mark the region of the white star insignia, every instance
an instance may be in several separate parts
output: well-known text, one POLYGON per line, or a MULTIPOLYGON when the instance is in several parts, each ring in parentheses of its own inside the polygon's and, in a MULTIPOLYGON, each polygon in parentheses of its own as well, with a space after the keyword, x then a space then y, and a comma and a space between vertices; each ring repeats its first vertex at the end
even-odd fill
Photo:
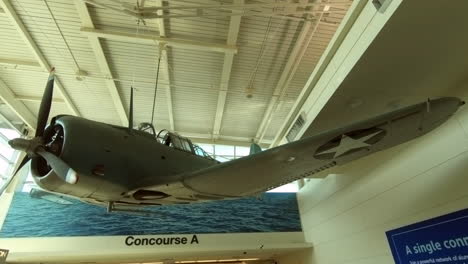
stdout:
POLYGON ((339 145, 335 147, 319 153, 317 153, 317 155, 333 153, 335 153, 334 158, 335 158, 351 150, 370 146, 372 145, 364 142, 384 131, 381 130, 379 131, 364 137, 358 139, 354 139, 344 134, 342 136, 339 145))

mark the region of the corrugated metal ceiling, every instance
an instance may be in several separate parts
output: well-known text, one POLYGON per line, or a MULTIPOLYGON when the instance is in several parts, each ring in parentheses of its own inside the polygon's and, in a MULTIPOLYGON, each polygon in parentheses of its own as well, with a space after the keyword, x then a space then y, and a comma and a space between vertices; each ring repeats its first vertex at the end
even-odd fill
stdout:
MULTIPOLYGON (((120 104, 128 110, 130 86, 135 87, 135 122, 149 122, 151 115, 157 65, 160 54, 158 44, 150 41, 142 42, 138 37, 142 34, 158 37, 164 32, 168 41, 167 56, 162 56, 158 85, 155 124, 158 129, 169 128, 171 123, 170 117, 172 113, 175 130, 182 134, 197 135, 203 138, 223 139, 234 138, 245 141, 261 140, 255 137, 261 134, 263 142, 271 141, 297 98, 351 3, 347 0, 322 0, 322 4, 306 8, 317 12, 310 17, 314 24, 303 39, 311 38, 311 42, 296 43, 305 24, 303 20, 262 14, 283 8, 260 8, 257 15, 242 16, 236 42, 237 52, 234 56, 231 71, 225 73, 225 52, 209 50, 212 45, 226 45, 229 34, 235 34, 235 25, 231 25, 232 16, 198 17, 190 10, 169 9, 174 7, 213 5, 231 5, 240 1, 162 1, 167 11, 158 14, 168 16, 184 15, 193 17, 180 18, 146 19, 138 24, 136 18, 111 9, 123 9, 116 2, 134 6, 135 1, 96 1, 109 6, 86 4, 95 29, 128 33, 136 38, 121 39, 101 37, 100 41, 104 55, 120 98, 120 102, 113 100, 107 80, 111 78, 100 68, 97 56, 87 35, 80 31, 82 22, 77 4, 80 0, 8 0, 48 63, 56 67, 58 76, 64 88, 83 117, 110 123, 122 125, 116 107, 120 104), (270 107, 272 97, 280 79, 290 75, 290 80, 285 87, 281 87, 279 99, 270 107), (202 42, 190 48, 170 44, 171 39, 202 42), (219 101, 222 76, 228 77, 226 101, 219 101), (221 106, 224 111, 219 120, 220 124, 220 135, 213 135, 217 112, 221 106), (305 50, 304 55, 297 58, 290 58, 296 45, 305 50), (263 134, 259 131, 262 121, 267 121, 263 134), (290 59, 297 67, 286 68, 290 59)), ((32 113, 36 114, 47 74, 40 66, 32 51, 16 30, 10 16, 0 13, 0 34, 2 41, 0 52, 0 76, 17 97, 29 97, 36 100, 22 101, 32 113), (39 65, 26 67, 24 61, 39 65), (14 65, 10 61, 23 62, 14 65)), ((70 108, 63 102, 54 104, 53 113, 70 113, 70 108)), ((13 118, 11 112, 0 107, 0 112, 9 118, 13 118)), ((160 1, 145 1, 146 7, 156 6, 160 1)), ((262 1, 268 4, 284 4, 288 1, 262 1)), ((263 3, 246 0, 245 5, 263 3)), ((60 99, 61 95, 57 92, 55 97, 60 99)), ((303 4, 309 1, 298 1, 303 4)))

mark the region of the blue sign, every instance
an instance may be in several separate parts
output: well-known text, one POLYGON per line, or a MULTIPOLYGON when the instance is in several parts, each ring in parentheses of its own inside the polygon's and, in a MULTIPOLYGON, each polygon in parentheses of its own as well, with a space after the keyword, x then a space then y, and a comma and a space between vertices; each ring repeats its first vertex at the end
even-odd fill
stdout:
POLYGON ((430 264, 434 263, 455 264, 468 264, 468 209, 459 211, 403 227, 386 232, 387 237, 396 264, 430 264))

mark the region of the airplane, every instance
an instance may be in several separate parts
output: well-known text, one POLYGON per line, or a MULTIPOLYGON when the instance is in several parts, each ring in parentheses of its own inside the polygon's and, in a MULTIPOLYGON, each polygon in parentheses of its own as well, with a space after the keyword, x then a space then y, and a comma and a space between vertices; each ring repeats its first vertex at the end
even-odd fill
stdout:
MULTIPOLYGON (((54 71, 50 72, 39 110, 35 137, 31 139, 19 138, 9 141, 10 147, 28 153, 17 170, 29 162, 30 171, 37 185, 46 191, 80 199, 85 202, 106 207, 109 212, 127 206, 143 206, 193 203, 253 196, 301 178, 309 177, 328 169, 395 146, 421 136, 436 128, 450 118, 464 102, 454 97, 438 98, 379 115, 369 119, 262 151, 258 145, 252 144, 250 155, 223 163, 215 160, 187 138, 166 130, 156 133, 152 124, 145 124, 138 129, 133 129, 133 89, 131 89, 128 127, 117 126, 70 115, 60 115, 53 117, 47 126, 52 101, 54 82, 54 71)), ((0 193, 4 192, 9 184, 5 184, 0 193)), ((13 182, 16 173, 10 178, 9 183, 13 182)))

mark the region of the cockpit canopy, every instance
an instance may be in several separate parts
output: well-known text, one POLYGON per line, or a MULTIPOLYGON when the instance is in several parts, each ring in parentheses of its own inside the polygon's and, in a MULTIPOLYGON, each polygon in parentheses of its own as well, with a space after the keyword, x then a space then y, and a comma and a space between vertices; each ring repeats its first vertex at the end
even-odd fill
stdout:
POLYGON ((183 151, 202 157, 212 160, 216 160, 212 157, 199 146, 193 143, 187 138, 179 135, 173 132, 167 131, 169 130, 164 129, 160 131, 156 135, 156 131, 154 127, 151 123, 141 123, 138 128, 139 132, 149 137, 154 138, 160 143, 179 150, 183 151))
POLYGON ((199 146, 195 144, 194 144, 187 138, 166 130, 163 130, 158 133, 157 138, 157 139, 160 143, 179 150, 187 152, 206 158, 214 160, 214 159, 199 146))

